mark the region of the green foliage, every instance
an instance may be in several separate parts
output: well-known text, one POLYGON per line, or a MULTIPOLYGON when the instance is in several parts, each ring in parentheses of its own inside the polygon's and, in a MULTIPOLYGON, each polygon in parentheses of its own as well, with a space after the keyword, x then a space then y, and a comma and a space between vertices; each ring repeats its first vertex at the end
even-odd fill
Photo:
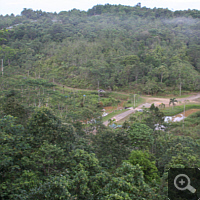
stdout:
POLYGON ((25 108, 25 106, 21 105, 18 99, 18 95, 19 93, 17 91, 11 90, 1 99, 2 105, 2 111, 3 111, 2 115, 9 115, 13 116, 17 118, 17 122, 22 123, 20 124, 25 124, 29 115, 29 111, 30 112, 28 108, 25 108))
POLYGON ((0 190, 1 197, 4 198, 14 199, 15 193, 18 189, 17 190, 18 185, 16 183, 16 179, 21 176, 21 171, 23 168, 23 163, 22 159, 24 155, 24 152, 30 149, 30 145, 26 142, 27 138, 24 133, 24 127, 21 125, 17 125, 14 117, 7 115, 9 116, 4 116, 0 121, 0 125, 1 129, 0 134, 0 175, 1 175, 0 190))
MULTIPOLYGON (((162 111, 165 115, 166 116, 173 116, 180 113, 184 111, 184 105, 178 105, 174 107, 173 110, 170 108, 166 108, 163 110, 162 111)), ((194 109, 200 109, 200 105, 198 104, 186 104, 185 106, 185 110, 194 109)))
POLYGON ((95 153, 100 161, 102 166, 108 168, 108 169, 118 167, 124 159, 128 158, 128 156, 130 152, 133 148, 131 145, 130 140, 127 133, 123 130, 109 130, 105 130, 99 131, 99 133, 93 137, 94 144, 95 148, 95 153))
MULTIPOLYGON (((84 88, 97 89, 98 85, 102 88, 112 90, 140 91, 147 94, 154 94, 166 92, 166 88, 171 88, 176 91, 180 89, 183 90, 191 90, 195 91, 200 89, 199 75, 200 69, 198 54, 200 48, 198 40, 199 36, 199 12, 195 10, 179 11, 173 12, 167 9, 150 9, 145 7, 135 6, 111 5, 108 4, 104 5, 97 5, 87 11, 80 11, 75 9, 67 12, 53 13, 48 13, 25 8, 22 12, 22 16, 2 16, 0 23, 1 30, 0 35, 1 44, 0 51, 0 57, 4 60, 5 74, 17 73, 34 77, 43 78, 73 87, 84 88)), ((48 85, 48 82, 39 84, 48 85)), ((48 86, 53 88, 53 83, 48 86)))
POLYGON ((151 154, 147 152, 139 150, 135 150, 131 152, 128 162, 134 165, 138 165, 137 164, 141 166, 141 169, 144 173, 144 177, 147 182, 152 182, 153 179, 157 179, 158 177, 158 170, 155 165, 155 160, 153 159, 151 154))
POLYGON ((132 144, 135 148, 142 149, 150 148, 153 143, 153 130, 146 125, 145 124, 137 123, 133 123, 130 127, 127 132, 128 132, 129 136, 130 139, 132 144))
POLYGON ((160 125, 159 126, 163 124, 164 122, 164 113, 160 111, 158 107, 155 107, 155 106, 153 103, 149 109, 144 109, 144 110, 141 116, 142 118, 141 122, 147 125, 152 129, 155 130, 156 126, 156 125, 160 125))
POLYGON ((25 84, 27 84, 31 86, 43 86, 50 87, 57 86, 53 83, 50 83, 46 80, 40 79, 30 79, 26 81, 25 80, 25 84))
MULTIPOLYGON (((132 105, 132 100, 127 93, 138 94, 152 94, 171 93, 178 95, 183 91, 199 91, 200 87, 199 32, 199 23, 200 13, 196 10, 177 11, 173 12, 167 9, 151 9, 137 5, 133 7, 128 6, 107 4, 97 5, 87 11, 80 11, 76 9, 54 13, 44 12, 40 10, 24 9, 20 15, 16 16, 12 15, 0 16, 0 59, 3 59, 4 72, 0 79, 0 93, 1 99, 0 118, 0 199, 80 199, 85 200, 136 199, 167 200, 167 175, 166 168, 171 167, 199 167, 200 161, 199 112, 185 119, 184 129, 181 123, 169 124, 164 132, 155 130, 155 124, 163 125, 163 113, 153 105, 142 113, 138 113, 123 125, 122 129, 112 130, 102 124, 102 108, 106 106, 116 107, 120 101, 129 101, 132 105), (98 95, 97 88, 107 91, 98 95), (74 90, 75 86, 85 90, 74 90), (124 92, 116 93, 111 90, 124 92), (71 87, 67 89, 64 85, 71 87)), ((173 115, 183 111, 183 106, 175 106, 173 110, 163 109, 166 115, 173 115)), ((199 105, 186 105, 186 110, 192 108, 199 108, 199 105)), ((171 103, 176 103, 174 98, 171 103)))
POLYGON ((73 126, 69 124, 63 124, 58 117, 56 117, 50 109, 46 107, 43 107, 36 109, 29 120, 29 121, 27 125, 27 132, 32 138, 31 142, 33 148, 37 147, 42 145, 44 141, 47 141, 52 144, 57 144, 62 147, 65 146, 65 148, 69 150, 72 148, 71 143, 75 141, 75 135, 73 126))
MULTIPOLYGON (((175 136, 167 133, 163 133, 159 135, 158 135, 157 139, 156 144, 157 149, 155 151, 155 155, 158 160, 158 167, 161 171, 164 167, 166 168, 173 164, 181 164, 181 165, 190 167, 198 165, 199 160, 198 157, 200 154, 198 141, 197 141, 191 137, 187 136, 175 136), (187 162, 187 159, 191 160, 189 161, 191 162, 187 162)), ((174 130, 175 132, 176 134, 177 130, 174 130)))
POLYGON ((156 193, 155 189, 151 188, 144 182, 143 171, 142 171, 140 166, 138 165, 133 166, 132 164, 127 163, 123 163, 121 167, 119 167, 113 175, 113 177, 111 181, 106 185, 104 189, 105 193, 106 194, 105 199, 134 199, 160 199, 160 194, 156 193))
POLYGON ((4 41, 6 41, 6 33, 9 31, 7 30, 0 30, 0 44, 4 41))
POLYGON ((179 102, 175 99, 177 98, 171 98, 169 102, 169 106, 171 103, 174 107, 175 103, 177 103, 179 102))
POLYGON ((167 168, 169 168, 175 165, 179 164, 184 166, 187 168, 191 168, 198 167, 200 163, 199 164, 198 154, 194 152, 191 148, 192 147, 185 147, 180 143, 179 143, 174 146, 170 147, 166 152, 160 159, 159 162, 159 166, 164 166, 167 168))

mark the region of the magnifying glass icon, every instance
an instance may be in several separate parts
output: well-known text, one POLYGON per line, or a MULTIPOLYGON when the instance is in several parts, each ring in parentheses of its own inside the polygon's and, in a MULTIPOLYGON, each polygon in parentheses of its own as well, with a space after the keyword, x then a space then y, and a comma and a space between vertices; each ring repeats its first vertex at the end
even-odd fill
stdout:
POLYGON ((177 189, 182 191, 187 189, 188 190, 192 193, 195 193, 196 191, 196 189, 190 185, 190 179, 187 175, 183 174, 180 174, 176 176, 174 180, 174 185, 177 189), (184 186, 184 187, 182 187, 178 186, 177 182, 181 184, 180 185, 184 186), (187 182, 186 186, 183 185, 185 185, 186 181, 183 180, 186 179, 187 181, 187 182), (181 177, 183 178, 181 179, 179 180, 181 181, 176 181, 181 177))

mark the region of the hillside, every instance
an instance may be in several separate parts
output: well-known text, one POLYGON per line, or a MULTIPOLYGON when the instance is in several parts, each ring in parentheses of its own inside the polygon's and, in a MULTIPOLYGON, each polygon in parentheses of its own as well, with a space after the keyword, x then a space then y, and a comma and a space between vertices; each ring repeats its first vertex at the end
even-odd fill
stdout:
POLYGON ((156 8, 152 9, 138 6, 132 7, 106 4, 95 6, 86 12, 77 10, 65 11, 58 13, 51 13, 39 11, 34 11, 30 9, 24 9, 19 16, 10 15, 0 16, 0 29, 6 29, 7 31, 2 38, 6 39, 1 41, 0 54, 0 58, 4 60, 4 67, 11 73, 19 73, 24 75, 28 74, 33 77, 41 77, 51 81, 55 81, 72 87, 97 89, 98 85, 98 81, 101 88, 105 89, 120 90, 130 90, 147 94, 168 93, 175 92, 181 89, 188 91, 196 91, 200 89, 200 62, 199 58, 200 48, 200 11, 196 10, 177 11, 173 12, 167 9, 156 8))

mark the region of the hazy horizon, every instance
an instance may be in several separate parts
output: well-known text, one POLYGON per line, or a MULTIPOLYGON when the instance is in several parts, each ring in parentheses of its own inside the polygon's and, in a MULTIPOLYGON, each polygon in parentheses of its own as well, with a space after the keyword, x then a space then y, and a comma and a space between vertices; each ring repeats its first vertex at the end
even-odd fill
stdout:
POLYGON ((143 1, 133 0, 134 1, 126 0, 123 1, 119 0, 97 0, 99 1, 95 0, 90 1, 82 0, 67 1, 59 0, 55 1, 49 0, 36 0, 32 1, 24 0, 6 0, 0 7, 0 14, 3 15, 9 14, 19 15, 24 8, 36 10, 41 10, 47 12, 56 12, 58 13, 62 11, 68 11, 73 9, 84 10, 86 11, 94 6, 98 4, 105 5, 106 3, 118 5, 120 4, 123 5, 134 6, 138 3, 140 2, 142 6, 142 7, 155 8, 153 7, 160 8, 168 8, 168 9, 173 11, 178 10, 182 10, 195 9, 200 10, 200 5, 199 0, 175 0, 177 1, 170 0, 166 0, 163 2, 158 1, 160 0, 141 0, 143 1))

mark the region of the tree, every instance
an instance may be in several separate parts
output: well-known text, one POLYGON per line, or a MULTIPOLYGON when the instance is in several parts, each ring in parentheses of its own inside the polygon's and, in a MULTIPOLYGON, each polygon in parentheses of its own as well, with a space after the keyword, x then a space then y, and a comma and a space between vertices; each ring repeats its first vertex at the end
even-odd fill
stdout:
POLYGON ((48 141, 51 144, 56 144, 61 147, 69 151, 72 149, 72 145, 75 140, 75 135, 74 128, 72 125, 68 124, 63 124, 59 118, 54 114, 52 110, 46 107, 39 107, 41 108, 36 108, 35 112, 32 115, 27 124, 27 131, 31 136, 31 144, 32 148, 37 148, 41 146, 44 142, 44 141, 48 141))
POLYGON ((177 98, 171 98, 169 103, 169 107, 171 103, 172 104, 172 108, 173 110, 173 106, 174 106, 176 102, 179 102, 175 99, 177 98))
POLYGON ((22 12, 21 13, 22 16, 26 16, 28 18, 32 19, 36 19, 37 17, 35 11, 34 11, 31 9, 24 8, 22 12))
POLYGON ((85 199, 83 200, 90 199, 94 199, 97 195, 97 199, 101 192, 99 190, 104 187, 110 178, 110 175, 106 172, 102 171, 98 161, 94 154, 90 154, 83 150, 78 149, 71 152, 70 153, 65 162, 68 165, 60 171, 60 173, 55 176, 49 176, 46 181, 37 187, 33 188, 30 192, 26 192, 28 198, 33 199, 37 198, 38 199, 51 198, 58 199, 56 198, 65 199, 85 199))
POLYGON ((30 109, 27 108, 20 103, 22 102, 19 102, 19 95, 21 96, 16 90, 12 90, 8 92, 7 93, 2 100, 3 101, 2 104, 3 115, 13 115, 11 116, 16 117, 16 122, 25 125, 27 121, 27 119, 30 114, 30 109))
POLYGON ((165 104, 163 103, 162 103, 158 106, 162 109, 165 108, 165 104))
POLYGON ((42 145, 36 150, 30 153, 29 159, 24 159, 24 163, 26 163, 25 165, 29 166, 29 169, 31 169, 34 171, 38 171, 44 175, 42 176, 49 176, 58 174, 61 170, 62 172, 63 168, 66 168, 67 166, 66 154, 65 150, 60 147, 56 144, 50 144, 46 141, 44 141, 42 145))
POLYGON ((127 162, 128 162, 134 165, 140 165, 141 169, 144 173, 144 177, 146 182, 152 182, 153 179, 157 179, 159 177, 158 174, 158 170, 155 165, 155 159, 153 159, 153 155, 152 155, 148 152, 143 151, 139 150, 136 150, 132 151, 127 162))
POLYGON ((194 71, 194 67, 187 61, 182 58, 180 58, 176 56, 177 57, 173 57, 171 63, 172 61, 171 67, 170 65, 171 73, 171 78, 173 78, 173 82, 175 82, 179 87, 180 95, 181 97, 182 89, 183 88, 189 88, 188 86, 191 84, 192 80, 192 76, 187 75, 191 73, 194 71))
POLYGON ((103 198, 107 200, 113 199, 114 200, 125 199, 129 200, 144 199, 150 199, 154 200, 159 199, 165 199, 165 197, 160 195, 158 189, 155 187, 151 187, 146 183, 145 182, 144 178, 144 174, 141 168, 137 163, 137 165, 133 165, 125 162, 116 170, 111 179, 105 186, 102 191, 103 195, 103 198))
POLYGON ((200 72, 200 60, 198 54, 199 56, 200 50, 200 46, 196 44, 192 44, 190 45, 189 46, 189 47, 187 51, 187 53, 189 56, 190 61, 191 61, 195 68, 196 69, 200 72))
POLYGON ((134 81, 133 80, 132 76, 136 77, 133 79, 135 80, 137 84, 139 73, 140 75, 141 69, 139 59, 139 57, 135 55, 130 55, 132 56, 127 56, 120 62, 125 66, 125 70, 124 68, 126 74, 128 78, 128 82, 134 81))
POLYGON ((7 63, 5 64, 10 65, 12 62, 13 61, 16 59, 16 54, 17 56, 18 50, 16 49, 14 49, 8 46, 4 45, 2 45, 2 48, 0 45, 0 56, 3 60, 4 58, 4 63, 7 63))
POLYGON ((147 125, 153 130, 155 131, 155 129, 157 125, 160 126, 164 123, 164 113, 160 111, 158 107, 156 107, 153 103, 149 109, 145 109, 143 110, 141 123, 143 123, 147 125))
POLYGON ((158 92, 162 92, 163 90, 158 83, 154 80, 152 80, 148 79, 145 85, 142 89, 145 93, 149 95, 149 94, 153 94, 151 95, 158 93, 158 92))
POLYGON ((153 142, 153 130, 148 126, 144 124, 138 123, 133 123, 128 130, 129 137, 133 146, 141 150, 142 149, 150 148, 152 146, 153 142))
POLYGON ((160 80, 162 84, 163 81, 163 78, 167 78, 169 75, 169 73, 167 69, 164 65, 163 65, 159 66, 159 67, 155 69, 160 76, 160 80))
POLYGON ((108 119, 108 123, 109 121, 108 125, 112 125, 116 120, 117 119, 108 119))
POLYGON ((6 35, 8 32, 8 30, 0 30, 0 45, 2 45, 6 40, 7 42, 6 35))
POLYGON ((93 139, 94 149, 95 153, 99 160, 102 166, 103 166, 109 169, 118 167, 125 158, 128 158, 129 153, 130 153, 133 148, 130 142, 130 140, 126 131, 124 130, 116 130, 102 129, 98 131, 98 133, 91 139, 93 139))
POLYGON ((0 174, 1 178, 0 185, 0 197, 4 199, 14 199, 15 197, 16 192, 18 192, 16 183, 18 178, 22 175, 22 171, 24 166, 23 158, 26 154, 26 151, 30 150, 30 146, 27 142, 27 137, 25 133, 24 132, 24 127, 21 125, 16 124, 16 119, 12 116, 8 115, 0 119, 0 125, 1 129, 0 134, 0 174))
POLYGON ((62 25, 58 23, 54 23, 56 24, 53 24, 51 28, 50 27, 49 32, 51 35, 51 39, 55 41, 59 41, 61 42, 65 37, 65 35, 64 30, 62 25))
MULTIPOLYGON (((186 166, 190 166, 194 165, 195 166, 199 161, 199 159, 196 159, 200 154, 198 142, 194 138, 187 136, 182 135, 180 136, 176 136, 178 130, 173 128, 172 126, 170 132, 172 132, 171 134, 168 132, 163 132, 157 136, 156 146, 157 150, 158 151, 154 151, 154 155, 156 156, 158 169, 163 172, 164 168, 168 167, 170 163, 177 164, 181 164, 186 166), (186 163, 187 158, 190 159, 191 162, 186 163), (187 157, 184 157, 184 155, 186 156, 187 154, 187 157), (177 163, 176 160, 175 160, 177 157, 177 163)), ((183 133, 179 133, 177 134, 181 134, 183 133)))
POLYGON ((168 168, 174 165, 182 165, 186 167, 187 168, 192 168, 197 167, 200 163, 200 161, 198 157, 198 154, 194 152, 191 148, 192 147, 186 147, 182 145, 184 144, 179 143, 174 146, 172 146, 168 149, 167 150, 165 154, 161 157, 160 158, 158 162, 159 167, 163 167, 168 168))

